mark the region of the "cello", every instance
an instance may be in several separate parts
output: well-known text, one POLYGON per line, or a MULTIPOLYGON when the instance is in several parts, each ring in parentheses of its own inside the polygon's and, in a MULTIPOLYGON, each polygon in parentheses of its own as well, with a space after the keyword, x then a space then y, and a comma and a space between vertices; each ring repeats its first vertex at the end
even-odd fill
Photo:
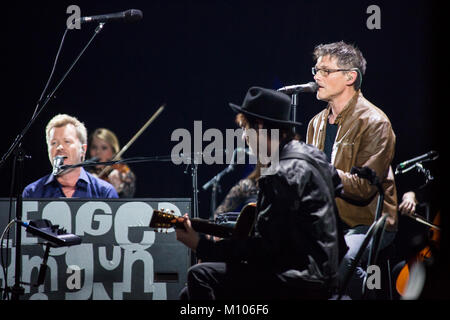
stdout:
POLYGON ((411 279, 411 270, 418 264, 423 264, 421 263, 429 264, 433 263, 433 254, 435 250, 439 249, 440 237, 441 237, 440 232, 440 212, 438 212, 434 218, 432 223, 428 222, 420 216, 416 214, 409 215, 407 216, 430 227, 429 230, 430 235, 429 236, 428 243, 413 257, 408 260, 401 270, 397 278, 396 283, 396 290, 401 296, 405 296, 411 279))
MULTIPOLYGON (((420 268, 424 265, 430 265, 434 262, 433 256, 439 248, 441 235, 440 220, 440 211, 437 211, 436 215, 431 223, 416 213, 405 215, 408 217, 429 227, 428 232, 428 240, 426 244, 418 253, 408 260, 399 273, 396 282, 396 290, 403 298, 412 284, 411 282, 412 270, 416 267, 420 268)), ((427 161, 432 161, 437 159, 440 155, 435 151, 431 151, 426 155, 433 156, 431 159, 419 161, 405 170, 401 165, 397 166, 396 174, 408 172, 414 168, 425 176, 425 184, 420 187, 420 189, 425 188, 428 184, 434 180, 434 178, 429 170, 422 166, 422 162, 427 161)))

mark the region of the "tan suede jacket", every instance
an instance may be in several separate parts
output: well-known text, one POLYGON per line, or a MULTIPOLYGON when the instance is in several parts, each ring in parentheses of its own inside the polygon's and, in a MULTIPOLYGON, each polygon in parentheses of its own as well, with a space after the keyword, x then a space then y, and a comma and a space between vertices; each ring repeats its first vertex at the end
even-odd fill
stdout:
MULTIPOLYGON (((390 231, 396 231, 398 222, 397 207, 397 194, 391 162, 394 156, 396 138, 388 118, 385 113, 364 98, 359 90, 352 98, 336 119, 335 123, 338 127, 336 138, 332 149, 331 162, 338 170, 344 189, 344 196, 357 200, 364 200, 373 198, 369 205, 363 207, 353 205, 339 198, 336 199, 340 216, 345 223, 352 227, 359 225, 371 225, 374 221, 378 197, 376 187, 369 184, 367 180, 359 178, 356 174, 350 174, 350 168, 367 166, 374 170, 382 182, 382 186, 385 191, 385 198, 382 213, 388 215, 386 229, 390 231)), ((332 108, 329 106, 318 114, 309 122, 306 142, 315 146, 321 150, 324 149, 327 120, 332 108)))

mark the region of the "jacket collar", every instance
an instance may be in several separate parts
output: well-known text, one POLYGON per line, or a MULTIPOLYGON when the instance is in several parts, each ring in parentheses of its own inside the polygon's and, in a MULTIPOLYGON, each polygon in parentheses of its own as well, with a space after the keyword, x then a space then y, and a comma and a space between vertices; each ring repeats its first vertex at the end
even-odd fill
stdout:
MULTIPOLYGON (((362 94, 360 90, 359 90, 355 92, 355 93, 343 109, 337 116, 335 120, 335 125, 340 125, 341 123, 345 118, 347 114, 352 113, 351 111, 355 109, 354 108, 357 102, 360 95, 362 96, 362 94)), ((331 107, 329 104, 326 111, 324 114, 324 120, 327 120, 331 112, 331 107)))

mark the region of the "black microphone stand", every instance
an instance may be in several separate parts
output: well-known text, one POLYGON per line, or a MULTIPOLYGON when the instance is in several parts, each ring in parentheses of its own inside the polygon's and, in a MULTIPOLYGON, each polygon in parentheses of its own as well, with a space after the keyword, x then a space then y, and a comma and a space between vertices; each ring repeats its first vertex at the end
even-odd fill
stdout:
MULTIPOLYGON (((186 166, 185 172, 183 173, 188 174, 188 170, 190 169, 192 180, 192 191, 193 195, 192 202, 192 216, 193 218, 197 218, 199 217, 198 188, 198 163, 195 161, 198 154, 194 154, 194 156, 191 155, 189 158, 190 163, 186 166)), ((195 253, 191 251, 191 265, 196 265, 197 261, 195 253)))
MULTIPOLYGON (((24 151, 20 142, 15 152, 13 168, 13 175, 16 179, 15 183, 16 189, 16 219, 21 220, 22 218, 22 205, 23 203, 22 198, 23 178, 24 162, 25 156, 24 151), (16 163, 19 167, 16 173, 16 163)), ((16 228, 15 239, 16 243, 15 270, 15 281, 14 285, 11 289, 11 300, 18 300, 20 296, 24 294, 24 289, 21 285, 21 226, 16 223, 16 228)), ((7 280, 5 278, 5 283, 7 280)))
POLYGON ((48 258, 50 250, 51 245, 48 243, 45 244, 46 247, 42 263, 41 263, 39 271, 37 283, 33 286, 38 287, 43 284, 45 280, 45 276, 48 268, 47 263, 48 258))
POLYGON ((419 173, 422 173, 425 177, 425 184, 424 184, 418 188, 421 189, 425 188, 428 184, 434 180, 434 178, 432 175, 430 170, 424 167, 423 168, 422 162, 419 162, 414 165, 419 173))
POLYGON ((198 163, 195 162, 195 158, 190 158, 191 162, 183 173, 188 174, 188 169, 190 169, 192 180, 192 190, 193 194, 192 207, 193 208, 192 213, 192 217, 194 218, 198 218, 199 216, 198 190, 198 163))
POLYGON ((237 159, 236 158, 238 154, 239 148, 236 148, 233 152, 230 164, 206 183, 201 188, 206 191, 212 186, 211 200, 210 211, 211 209, 210 216, 210 220, 214 221, 214 213, 216 209, 217 203, 217 193, 221 191, 220 181, 224 175, 234 171, 236 164, 237 159))
MULTIPOLYGON (((190 158, 192 159, 192 163, 190 165, 192 179, 193 195, 193 201, 192 199, 193 205, 193 215, 194 219, 199 217, 198 200, 198 179, 197 181, 198 175, 198 164, 196 163, 194 158, 190 158)), ((193 265, 197 263, 197 259, 195 253, 191 252, 191 264, 193 265)))
POLYGON ((211 199, 211 209, 210 220, 214 220, 214 214, 216 207, 217 192, 221 193, 220 180, 221 180, 223 176, 232 171, 233 171, 233 167, 228 166, 228 167, 223 170, 216 175, 206 183, 202 186, 203 190, 207 190, 211 187, 212 188, 211 199))
MULTIPOLYGON (((296 111, 298 104, 298 95, 297 93, 293 93, 291 97, 291 119, 292 121, 296 121, 296 111)), ((293 126, 293 132, 296 133, 296 128, 297 127, 293 126)))
POLYGON ((210 220, 214 220, 214 213, 217 206, 217 194, 222 192, 221 186, 220 185, 219 180, 214 180, 212 188, 211 198, 210 211, 210 220))
MULTIPOLYGON (((23 201, 22 196, 22 185, 24 165, 23 163, 25 158, 27 158, 22 147, 22 141, 24 137, 41 112, 42 112, 51 98, 55 98, 55 93, 75 65, 98 33, 101 31, 105 23, 100 23, 95 30, 94 34, 86 45, 79 54, 53 90, 46 98, 41 107, 39 109, 40 99, 39 101, 34 114, 26 126, 16 138, 8 150, 3 156, 0 162, 0 168, 3 166, 11 154, 15 154, 13 168, 13 179, 17 180, 12 182, 16 187, 16 219, 21 222, 22 214, 22 205, 23 201), (16 175, 16 164, 18 164, 19 169, 16 175)), ((21 226, 16 223, 15 239, 16 237, 15 270, 15 283, 11 290, 11 300, 19 300, 20 295, 24 295, 24 289, 21 285, 21 226)))
MULTIPOLYGON (((85 161, 77 164, 71 165, 64 165, 60 166, 59 175, 65 171, 73 168, 94 166, 103 165, 108 166, 123 163, 155 162, 172 162, 172 156, 153 156, 151 157, 136 157, 124 159, 107 161, 103 162, 98 162, 90 160, 85 161)), ((196 218, 199 217, 198 210, 198 188, 197 177, 198 165, 199 164, 195 163, 193 156, 188 158, 191 163, 188 164, 186 170, 183 172, 187 174, 188 167, 192 168, 191 169, 193 192, 193 203, 192 205, 193 209, 192 216, 196 218)))
MULTIPOLYGON (((430 161, 433 160, 425 160, 416 163, 407 168, 399 170, 399 169, 396 170, 395 175, 403 174, 415 168, 417 172, 422 173, 425 178, 425 183, 417 188, 421 190, 428 186, 432 182, 433 182, 435 178, 431 173, 431 171, 423 166, 423 162, 430 161)), ((426 217, 425 219, 416 213, 405 215, 408 217, 418 222, 426 225, 437 230, 440 230, 440 227, 434 224, 429 221, 429 212, 430 208, 428 203, 424 203, 419 205, 425 207, 426 213, 426 217)))
POLYGON ((128 163, 151 162, 168 162, 172 161, 170 156, 154 156, 150 157, 135 157, 124 159, 114 160, 102 162, 87 160, 86 161, 71 165, 64 165, 60 166, 57 175, 61 174, 68 170, 75 168, 81 167, 100 166, 98 165, 111 166, 117 164, 128 163))

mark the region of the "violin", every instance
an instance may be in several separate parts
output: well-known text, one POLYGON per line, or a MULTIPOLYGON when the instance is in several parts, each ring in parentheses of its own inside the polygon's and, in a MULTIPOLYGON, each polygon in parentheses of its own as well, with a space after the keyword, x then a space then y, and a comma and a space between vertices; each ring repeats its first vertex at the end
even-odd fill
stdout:
MULTIPOLYGON (((425 223, 430 226, 429 231, 431 235, 427 245, 419 252, 407 262, 400 272, 397 278, 396 283, 396 289, 398 293, 402 296, 404 296, 408 287, 408 283, 410 279, 410 271, 414 264, 432 261, 433 255, 433 249, 439 248, 440 236, 440 212, 438 212, 433 220, 433 224, 425 223)), ((412 218, 417 220, 417 219, 421 219, 417 215, 413 215, 412 218)))
POLYGON ((108 178, 112 171, 117 169, 120 175, 124 174, 128 174, 130 171, 129 165, 120 163, 121 164, 116 164, 108 166, 106 169, 107 170, 102 170, 97 174, 98 178, 102 179, 108 182, 110 182, 108 178))

